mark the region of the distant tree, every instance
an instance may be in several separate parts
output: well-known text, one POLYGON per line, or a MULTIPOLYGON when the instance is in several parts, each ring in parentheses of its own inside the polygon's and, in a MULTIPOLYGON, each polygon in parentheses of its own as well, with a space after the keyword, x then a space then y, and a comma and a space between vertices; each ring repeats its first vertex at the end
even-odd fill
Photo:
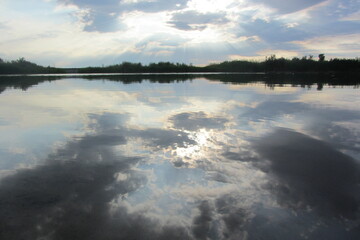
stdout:
POLYGON ((275 54, 271 54, 273 55, 269 55, 271 56, 269 57, 266 56, 266 61, 272 61, 276 60, 276 55, 275 54))
POLYGON ((322 62, 325 60, 325 55, 323 54, 319 54, 318 57, 319 57, 319 61, 322 62))

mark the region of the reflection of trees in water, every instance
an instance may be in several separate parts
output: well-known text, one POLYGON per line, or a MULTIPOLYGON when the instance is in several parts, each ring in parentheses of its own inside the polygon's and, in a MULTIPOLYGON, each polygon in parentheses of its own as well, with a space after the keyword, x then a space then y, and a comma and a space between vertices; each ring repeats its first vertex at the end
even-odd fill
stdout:
POLYGON ((48 76, 44 77, 38 76, 0 76, 0 93, 4 91, 9 88, 20 89, 24 91, 28 90, 27 89, 37 85, 44 82, 49 82, 57 80, 62 79, 62 77, 56 76, 48 76))
POLYGON ((47 81, 52 81, 70 78, 77 78, 89 80, 101 80, 119 82, 127 84, 147 82, 158 83, 167 83, 193 81, 199 78, 204 78, 213 81, 220 81, 226 84, 241 84, 262 83, 271 89, 288 85, 305 88, 310 88, 315 85, 317 85, 317 90, 323 90, 324 85, 335 86, 353 86, 358 88, 360 83, 358 74, 312 74, 307 74, 152 74, 130 75, 74 75, 52 76, 0 76, 0 93, 4 91, 8 88, 12 88, 26 90, 31 87, 47 81))

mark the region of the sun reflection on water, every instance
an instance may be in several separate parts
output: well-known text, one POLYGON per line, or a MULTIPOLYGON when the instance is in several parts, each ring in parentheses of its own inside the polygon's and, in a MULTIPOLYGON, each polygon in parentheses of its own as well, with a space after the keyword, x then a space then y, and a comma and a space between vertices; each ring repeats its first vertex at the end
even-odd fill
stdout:
POLYGON ((200 159, 205 158, 212 152, 219 148, 219 145, 216 145, 217 139, 219 136, 224 135, 212 130, 201 129, 197 131, 185 131, 189 136, 190 139, 195 141, 196 144, 185 146, 187 147, 177 147, 172 151, 172 155, 179 157, 188 167, 196 167, 197 163, 200 159))

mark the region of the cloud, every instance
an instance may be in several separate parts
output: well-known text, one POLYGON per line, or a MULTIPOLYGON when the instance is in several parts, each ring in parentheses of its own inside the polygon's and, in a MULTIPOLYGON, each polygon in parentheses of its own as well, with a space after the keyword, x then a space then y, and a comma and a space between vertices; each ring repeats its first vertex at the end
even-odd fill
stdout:
POLYGON ((204 201, 200 203, 198 207, 199 211, 200 212, 198 216, 194 218, 193 223, 192 230, 195 238, 198 239, 208 239, 208 236, 211 229, 211 224, 213 220, 213 212, 211 206, 210 206, 208 201, 204 201))
POLYGON ((88 1, 80 0, 58 0, 58 3, 61 4, 75 6, 79 9, 74 13, 79 17, 80 21, 84 23, 84 31, 93 32, 93 31, 102 32, 112 32, 120 30, 125 27, 117 20, 120 15, 119 1, 115 0, 106 0, 101 2, 93 0, 88 1))
POLYGON ((338 35, 356 35, 360 25, 357 21, 358 2, 353 0, 321 1, 306 1, 294 0, 285 2, 278 0, 213 1, 163 0, 110 0, 102 1, 88 0, 59 0, 55 1, 30 1, 25 5, 7 1, 2 8, 3 22, 7 28, 0 27, 2 38, 0 51, 3 57, 14 59, 23 56, 39 64, 66 67, 82 67, 90 65, 115 64, 122 61, 133 61, 145 63, 160 61, 182 62, 202 65, 232 59, 236 56, 263 56, 267 50, 275 50, 286 57, 325 53, 331 53, 333 57, 357 57, 358 51, 351 52, 352 48, 357 49, 356 42, 353 38, 352 43, 339 44, 338 35), (173 35, 171 46, 162 40, 164 33, 173 35), (243 41, 250 36, 257 36, 255 41, 243 41), (47 32, 55 30, 50 37, 43 37, 47 32), (311 44, 316 37, 320 43, 311 44), (324 38, 325 45, 320 44, 324 38))
POLYGON ((85 23, 84 31, 91 32, 97 31, 100 32, 115 32, 120 30, 124 30, 126 27, 125 25, 120 23, 117 16, 110 13, 93 13, 86 16, 83 20, 85 23))
MULTIPOLYGON (((0 184, 1 207, 0 216, 2 228, 1 237, 5 239, 27 238, 34 239, 51 235, 51 238, 86 238, 91 237, 101 239, 100 232, 106 232, 106 222, 110 220, 109 203, 117 197, 133 191, 142 185, 145 179, 130 168, 138 162, 139 158, 118 156, 113 153, 107 146, 111 138, 104 138, 100 135, 83 136, 79 141, 68 142, 65 147, 49 157, 44 164, 28 169, 19 170, 15 173, 3 179, 0 184), (121 181, 116 181, 116 174, 121 172, 128 177, 121 181), (78 231, 73 231, 74 227, 78 231)), ((118 141, 112 142, 112 145, 125 143, 123 138, 118 141)))
POLYGON ((257 106, 254 108, 250 108, 242 114, 241 114, 240 118, 247 117, 245 118, 250 119, 254 121, 261 121, 264 119, 273 119, 276 117, 280 117, 281 115, 288 114, 295 114, 302 113, 305 111, 309 110, 310 107, 306 104, 299 102, 295 102, 273 101, 267 101, 261 103, 257 106))
POLYGON ((164 33, 160 33, 156 34, 153 34, 146 38, 145 38, 138 42, 136 44, 137 49, 142 50, 149 47, 149 45, 157 46, 159 49, 172 49, 179 46, 187 41, 185 40, 187 39, 178 36, 174 34, 164 33))
POLYGON ((9 27, 5 24, 6 23, 1 22, 0 23, 0 29, 5 29, 9 27))
POLYGON ((279 204, 288 207, 297 209, 309 207, 321 215, 326 216, 344 217, 351 219, 355 217, 358 212, 360 203, 359 188, 360 166, 354 159, 336 150, 329 145, 322 141, 311 138, 303 134, 286 129, 280 128, 272 133, 257 141, 254 145, 255 150, 259 153, 262 158, 269 161, 268 171, 274 178, 274 180, 269 179, 270 182, 268 187, 277 197, 279 204))
POLYGON ((137 137, 143 139, 146 143, 149 146, 157 148, 178 147, 185 147, 196 144, 195 140, 190 139, 187 133, 180 131, 168 129, 149 128, 143 130, 129 129, 128 134, 129 137, 137 137))
POLYGON ((297 27, 290 28, 283 22, 275 20, 267 21, 260 19, 256 19, 256 20, 241 24, 247 35, 256 35, 262 40, 273 45, 270 46, 274 47, 274 44, 278 44, 280 43, 287 42, 295 40, 306 39, 310 34, 304 31, 297 27))
MULTIPOLYGON (((343 126, 332 123, 325 121, 321 121, 321 120, 309 125, 307 129, 313 134, 330 143, 338 149, 347 150, 360 151, 360 146, 358 143, 358 139, 360 139, 360 132, 357 131, 357 129, 351 126, 346 126, 346 122, 343 126)), ((356 120, 356 118, 353 119, 356 120)))
POLYGON ((200 13, 194 10, 187 10, 189 11, 178 12, 174 13, 170 21, 168 21, 169 24, 174 27, 181 30, 202 30, 206 28, 209 24, 220 25, 228 22, 229 21, 226 17, 225 13, 200 13))
POLYGON ((238 198, 232 195, 227 194, 215 200, 216 211, 220 215, 225 225, 225 229, 223 231, 224 237, 242 237, 244 231, 246 231, 250 219, 249 212, 245 209, 238 206, 239 202, 238 198))
MULTIPOLYGON (((358 191, 341 171, 346 171, 349 158, 328 145, 299 133, 271 134, 266 139, 260 139, 260 148, 256 150, 262 157, 251 155, 253 151, 248 141, 254 140, 251 136, 258 135, 246 129, 250 125, 261 125, 247 120, 280 117, 290 115, 303 116, 318 115, 330 121, 339 121, 349 119, 358 119, 359 115, 343 110, 336 110, 326 107, 327 114, 309 105, 293 102, 278 102, 292 100, 305 93, 289 86, 280 94, 264 93, 260 86, 233 86, 215 83, 222 79, 216 75, 210 85, 201 80, 195 82, 200 86, 191 89, 193 107, 187 104, 184 108, 208 108, 201 97, 209 104, 209 93, 214 92, 229 100, 215 108, 221 111, 229 111, 230 117, 248 110, 248 115, 243 115, 245 124, 240 123, 232 128, 228 123, 229 118, 208 113, 187 111, 172 115, 163 124, 173 123, 171 128, 146 128, 135 127, 136 117, 130 114, 109 113, 89 114, 85 129, 88 133, 72 139, 62 148, 49 157, 45 163, 12 174, 0 188, 0 207, 0 224, 6 229, 0 237, 5 239, 18 238, 35 239, 39 237, 54 239, 147 239, 258 239, 268 237, 274 239, 317 239, 321 236, 332 236, 333 232, 342 231, 358 222, 338 223, 333 221, 332 216, 351 216, 334 212, 346 212, 341 204, 334 203, 345 190, 345 186, 349 186, 350 196, 354 196, 358 191), (198 157, 188 157, 194 164, 179 168, 174 168, 171 161, 179 157, 161 149, 196 144, 186 133, 185 129, 197 130, 202 128, 213 129, 198 157), (341 180, 329 180, 336 190, 323 189, 317 178, 308 180, 308 175, 320 172, 326 181, 333 175, 341 180), (340 163, 336 162, 334 167, 323 166, 334 162, 324 151, 345 163, 345 169, 341 170, 340 163), (124 156, 120 150, 141 152, 143 158, 124 156), (261 172, 257 167, 258 161, 263 161, 269 172, 261 172), (258 101, 261 96, 267 100, 262 104, 250 104, 253 100, 258 101), (286 160, 293 160, 305 169, 295 167, 286 160), (316 213, 329 214, 330 218, 319 218, 316 213), (269 180, 266 191, 261 187, 264 180, 269 180), (232 106, 243 106, 240 112, 232 106), (276 196, 279 200, 280 206, 273 201, 276 196), (308 238, 306 231, 315 231, 308 238), (234 96, 240 90, 245 94, 234 96), (332 211, 334 205, 340 209, 332 211), (330 173, 321 173, 329 169, 330 173), (182 218, 178 220, 177 212, 182 218), (236 102, 232 98, 241 99, 236 102), (113 150, 115 146, 117 155, 113 150)), ((174 99, 182 98, 189 93, 187 84, 177 84, 173 88, 166 84, 146 92, 145 96, 163 98, 180 91, 174 99)), ((149 108, 164 120, 162 100, 158 105, 149 108)), ((118 88, 136 91, 138 86, 119 84, 118 88)), ((124 96, 122 111, 133 111, 124 96)), ((151 125, 155 119, 141 120, 141 124, 151 125)), ((239 82, 244 79, 240 76, 232 76, 239 82)), ((336 129, 328 135, 340 134, 336 129)), ((293 118, 300 122, 305 118, 293 118)), ((136 82, 144 77, 132 79, 136 82)), ((117 77, 108 77, 116 81, 117 77)), ((345 204, 350 201, 345 197, 345 204)), ((328 125, 317 125, 324 128, 328 125)))
POLYGON ((98 132, 104 132, 113 133, 115 129, 119 129, 124 127, 129 119, 131 117, 127 114, 123 114, 115 113, 105 112, 102 114, 88 114, 89 123, 88 124, 88 128, 94 130, 98 132))
POLYGON ((144 0, 146 1, 125 1, 125 2, 121 4, 127 11, 133 10, 145 12, 155 12, 168 11, 177 10, 185 8, 189 0, 154 0, 148 1, 144 0))
POLYGON ((318 37, 311 38, 301 41, 293 41, 293 43, 298 45, 306 49, 316 52, 325 52, 325 54, 330 54, 333 56, 337 56, 337 55, 341 56, 346 55, 356 57, 360 54, 360 45, 357 40, 360 36, 359 34, 345 34, 343 35, 330 35, 318 37))
POLYGON ((299 11, 318 4, 325 1, 327 0, 313 0, 311 1, 295 0, 284 1, 280 0, 256 0, 253 2, 259 2, 276 9, 282 14, 290 13, 299 11))
POLYGON ((210 129, 220 129, 224 128, 224 126, 229 120, 225 118, 221 117, 210 116, 206 114, 203 112, 183 112, 185 113, 181 113, 171 116, 168 120, 174 125, 172 126, 178 129, 182 129, 191 131, 195 131, 201 129, 201 128, 210 129))
POLYGON ((244 162, 254 162, 258 161, 258 158, 254 156, 253 155, 252 151, 247 150, 243 149, 239 149, 239 151, 238 152, 234 151, 232 151, 229 149, 225 149, 223 153, 222 154, 223 157, 230 160, 244 162))
POLYGON ((246 231, 251 225, 251 217, 246 209, 239 207, 240 200, 233 195, 227 194, 220 196, 213 201, 211 200, 203 200, 197 205, 198 215, 193 218, 192 227, 192 231, 195 239, 243 239, 246 231))
POLYGON ((126 1, 110 0, 102 1, 92 0, 88 1, 80 0, 58 0, 59 4, 74 6, 78 8, 77 12, 75 13, 84 25, 84 31, 91 32, 115 32, 121 30, 126 30, 126 25, 119 20, 123 14, 127 12, 137 11, 144 12, 157 12, 175 10, 183 8, 186 6, 187 0, 173 0, 167 1, 163 0, 147 1, 126 1))
POLYGON ((334 108, 324 110, 324 109, 314 107, 309 104, 301 102, 289 102, 274 100, 260 103, 259 105, 254 108, 249 108, 245 111, 238 117, 242 118, 245 117, 254 121, 261 121, 265 119, 274 119, 286 115, 299 115, 307 117, 311 116, 312 120, 320 121, 325 122, 337 121, 352 120, 357 119, 360 115, 360 113, 356 111, 352 111, 334 108))
POLYGON ((0 235, 1 239, 35 239, 39 238, 58 239, 185 239, 192 238, 187 229, 181 225, 162 224, 145 216, 143 212, 130 211, 121 202, 127 195, 143 186, 148 179, 140 172, 132 168, 141 160, 137 157, 127 157, 115 154, 110 146, 125 144, 127 140, 119 134, 107 135, 109 129, 107 123, 114 127, 122 124, 114 114, 106 114, 99 116, 91 114, 92 121, 90 126, 95 126, 95 132, 70 141, 55 153, 50 155, 44 163, 28 169, 21 169, 1 179, 0 186, 0 224, 2 228, 0 235))
POLYGON ((341 19, 341 20, 346 21, 360 21, 360 9, 359 11, 349 14, 341 19))
POLYGON ((95 136, 87 136, 83 140, 81 144, 86 146, 96 141, 99 144, 113 146, 111 145, 125 144, 129 138, 138 138, 144 141, 147 146, 156 148, 183 147, 196 144, 194 140, 190 139, 188 134, 182 131, 170 129, 151 128, 141 129, 131 128, 126 126, 126 123, 129 119, 128 114, 105 113, 103 114, 90 114, 89 117, 90 120, 88 125, 89 129, 94 129, 99 133, 95 136))

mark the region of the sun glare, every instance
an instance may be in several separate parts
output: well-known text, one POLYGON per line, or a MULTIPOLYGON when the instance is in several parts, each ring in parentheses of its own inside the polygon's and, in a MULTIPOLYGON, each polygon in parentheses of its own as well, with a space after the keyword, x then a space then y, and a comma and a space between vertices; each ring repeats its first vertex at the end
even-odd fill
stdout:
POLYGON ((213 144, 214 134, 214 132, 205 130, 206 129, 200 129, 199 131, 195 132, 188 132, 189 134, 189 138, 195 141, 197 143, 194 145, 190 145, 186 147, 180 147, 176 148, 173 152, 173 155, 182 158, 182 161, 188 164, 190 168, 192 166, 196 167, 195 166, 195 162, 200 159, 206 156, 208 148, 213 148, 217 147, 213 144))

